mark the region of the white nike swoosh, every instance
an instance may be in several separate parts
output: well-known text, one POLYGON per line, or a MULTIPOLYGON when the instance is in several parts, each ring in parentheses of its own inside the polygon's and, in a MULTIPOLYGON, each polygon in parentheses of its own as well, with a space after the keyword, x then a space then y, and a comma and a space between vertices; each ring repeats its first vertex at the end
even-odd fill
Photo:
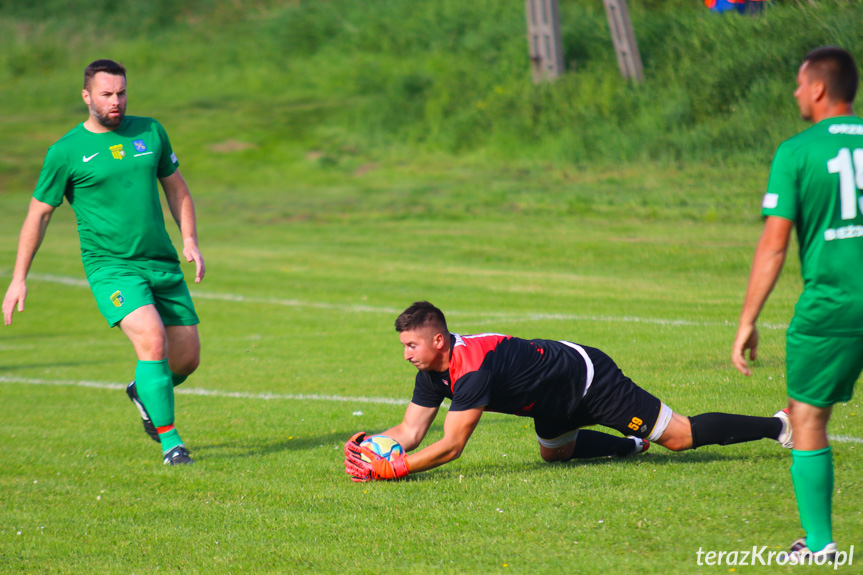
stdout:
POLYGON ((98 151, 97 153, 92 155, 88 157, 87 156, 83 156, 83 162, 86 163, 93 159, 95 156, 99 155, 98 151))

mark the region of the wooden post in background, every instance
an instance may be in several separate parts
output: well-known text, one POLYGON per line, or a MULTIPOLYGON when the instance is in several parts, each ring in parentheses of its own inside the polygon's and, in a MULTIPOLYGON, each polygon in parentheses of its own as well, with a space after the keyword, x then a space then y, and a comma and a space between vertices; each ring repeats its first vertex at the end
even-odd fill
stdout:
POLYGON ((627 7, 626 0, 603 0, 607 14, 611 33, 617 56, 618 62, 622 76, 640 82, 644 80, 642 64, 627 7))
POLYGON ((526 0, 526 6, 530 57, 532 65, 533 81, 537 83, 547 80, 552 80, 562 75, 564 71, 564 66, 560 27, 560 21, 558 0, 526 0))

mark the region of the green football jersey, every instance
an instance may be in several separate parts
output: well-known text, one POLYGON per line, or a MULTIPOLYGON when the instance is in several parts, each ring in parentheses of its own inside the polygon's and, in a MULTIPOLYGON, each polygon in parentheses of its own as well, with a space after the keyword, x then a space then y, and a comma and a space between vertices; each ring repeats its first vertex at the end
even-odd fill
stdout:
POLYGON ((863 200, 860 193, 863 188, 863 119, 856 117, 838 117, 824 120, 781 144, 775 155, 762 208, 763 216, 778 216, 794 221, 798 239, 804 289, 796 305, 792 326, 801 332, 816 335, 863 335, 863 200))
POLYGON ((56 207, 66 198, 76 214, 84 269, 88 275, 104 265, 123 263, 164 270, 172 269, 179 265, 177 253, 166 230, 159 194, 158 178, 170 176, 179 166, 164 128, 155 119, 127 116, 117 130, 104 133, 92 133, 79 124, 49 148, 34 195, 36 199, 56 207))

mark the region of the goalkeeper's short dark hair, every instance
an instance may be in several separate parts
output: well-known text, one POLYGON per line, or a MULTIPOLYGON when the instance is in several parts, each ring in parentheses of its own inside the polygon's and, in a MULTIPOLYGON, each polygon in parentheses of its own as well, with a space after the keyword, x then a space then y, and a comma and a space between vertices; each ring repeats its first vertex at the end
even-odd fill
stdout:
POLYGON ((449 333, 443 312, 428 301, 420 301, 414 303, 398 316, 395 322, 395 328, 397 332, 411 331, 427 327, 434 327, 444 333, 449 333))

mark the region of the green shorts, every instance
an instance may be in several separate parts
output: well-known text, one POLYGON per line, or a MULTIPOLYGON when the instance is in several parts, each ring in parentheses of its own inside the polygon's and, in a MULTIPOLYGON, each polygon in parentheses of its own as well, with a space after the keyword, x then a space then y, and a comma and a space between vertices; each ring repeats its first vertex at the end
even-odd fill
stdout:
POLYGON ((111 327, 115 326, 127 315, 140 307, 151 304, 155 305, 164 325, 195 325, 199 323, 190 294, 183 275, 179 270, 167 271, 140 268, 133 266, 105 266, 88 276, 88 280, 100 311, 111 327))
POLYGON ((826 408, 835 404, 847 402, 852 398, 855 383, 863 370, 863 336, 819 336, 800 333, 792 329, 788 329, 786 343, 786 362, 788 395, 793 399, 818 407, 826 408))

